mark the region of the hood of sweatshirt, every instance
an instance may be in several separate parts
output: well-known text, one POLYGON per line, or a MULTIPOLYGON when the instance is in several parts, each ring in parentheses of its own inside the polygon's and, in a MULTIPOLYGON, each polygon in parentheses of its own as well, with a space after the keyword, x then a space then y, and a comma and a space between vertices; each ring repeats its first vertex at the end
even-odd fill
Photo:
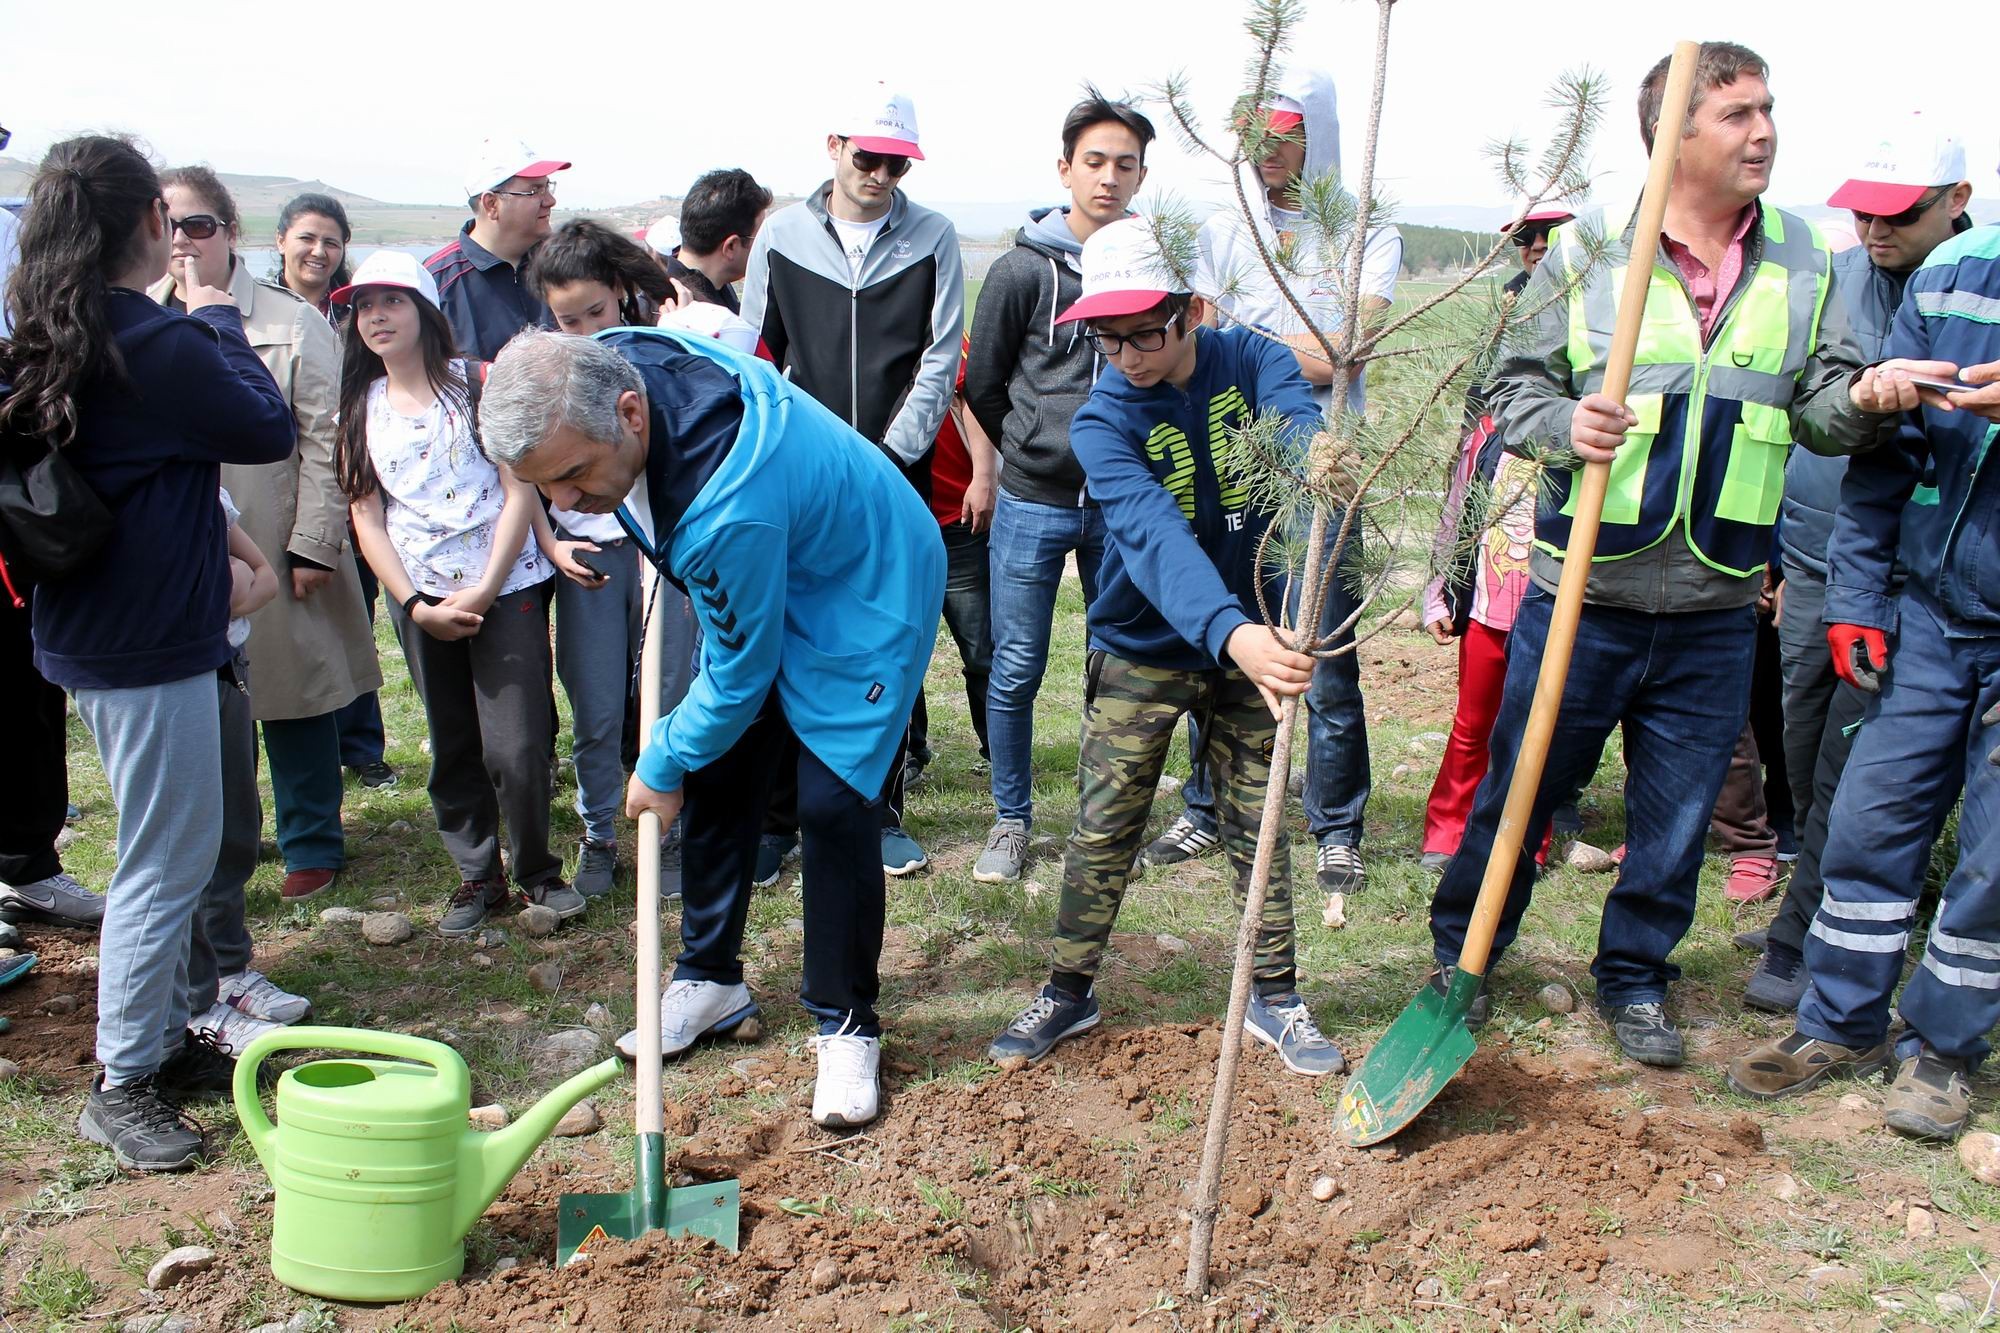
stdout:
MULTIPOLYGON (((1341 171, 1340 132, 1336 90, 1331 74, 1324 69, 1296 68, 1285 70, 1274 91, 1299 103, 1304 114, 1305 158, 1301 173, 1303 179, 1310 182, 1331 174, 1338 178, 1341 171)), ((1267 193, 1255 162, 1245 162, 1240 169, 1246 195, 1253 199, 1264 199, 1267 193)), ((1255 209, 1255 225, 1268 244, 1275 240, 1267 206, 1255 209)))
POLYGON ((1028 221, 1017 234, 1017 244, 1064 261, 1073 271, 1080 272, 1080 258, 1084 244, 1076 238, 1067 221, 1068 206, 1050 206, 1031 210, 1028 221))

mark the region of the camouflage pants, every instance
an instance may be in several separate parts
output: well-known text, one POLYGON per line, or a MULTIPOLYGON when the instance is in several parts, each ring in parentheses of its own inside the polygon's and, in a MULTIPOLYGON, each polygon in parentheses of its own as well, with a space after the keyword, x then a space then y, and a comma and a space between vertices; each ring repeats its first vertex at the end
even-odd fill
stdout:
MULTIPOLYGON (((1221 835, 1235 875, 1235 898, 1240 912, 1254 858, 1276 725, 1256 688, 1237 670, 1183 671, 1140 666, 1099 650, 1090 652, 1079 764, 1080 807, 1066 850, 1053 965, 1056 972, 1095 977, 1145 833, 1164 763, 1180 719, 1190 712, 1198 717, 1215 786, 1221 835)), ((1295 987, 1294 927, 1288 849, 1279 846, 1257 941, 1255 974, 1261 994, 1280 994, 1295 987)))

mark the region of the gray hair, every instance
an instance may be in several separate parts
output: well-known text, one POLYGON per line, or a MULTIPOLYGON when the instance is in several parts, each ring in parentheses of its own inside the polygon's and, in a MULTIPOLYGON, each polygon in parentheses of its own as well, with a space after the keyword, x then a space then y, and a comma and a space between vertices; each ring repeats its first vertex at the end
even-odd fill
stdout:
POLYGON ((617 412, 617 400, 626 391, 646 392, 638 372, 614 349, 591 338, 537 330, 525 330, 509 341, 491 365, 480 401, 479 420, 482 444, 494 461, 511 466, 565 426, 600 444, 617 444, 622 437, 622 424, 617 412))

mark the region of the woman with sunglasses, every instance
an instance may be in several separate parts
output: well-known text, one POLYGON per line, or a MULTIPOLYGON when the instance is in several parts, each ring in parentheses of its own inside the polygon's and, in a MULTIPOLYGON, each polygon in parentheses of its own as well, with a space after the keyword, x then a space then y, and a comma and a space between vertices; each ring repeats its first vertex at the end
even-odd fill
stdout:
POLYGON ((281 262, 274 281, 304 299, 337 327, 346 319, 347 307, 330 302, 330 292, 349 283, 348 249, 351 241, 351 228, 343 206, 329 195, 306 192, 291 199, 280 213, 276 237, 281 262))
MULTIPOLYGON (((297 425, 297 448, 286 460, 262 467, 225 467, 223 481, 242 514, 242 527, 278 570, 281 595, 254 618, 246 653, 255 673, 249 714, 261 725, 271 776, 276 838, 287 868, 281 891, 284 902, 301 902, 331 887, 345 860, 340 814, 343 792, 336 710, 380 684, 380 675, 352 552, 346 546, 346 505, 334 468, 334 430, 341 353, 330 325, 305 298, 256 279, 235 252, 240 227, 235 201, 206 166, 165 171, 161 178, 173 234, 168 274, 151 291, 166 306, 182 305, 191 284, 225 289, 242 315, 246 333, 283 393, 297 425)), ((240 1020, 287 1021, 303 1012, 302 1005, 247 968, 249 940, 231 926, 228 956, 218 960, 224 976, 213 1033, 231 1055, 253 1034, 240 1020)), ((255 865, 255 825, 231 830, 217 875, 235 882, 217 891, 236 903, 255 865)))
POLYGON ((221 466, 279 465, 294 452, 294 412, 247 340, 240 311, 228 292, 190 275, 180 314, 148 299, 145 289, 167 271, 173 232, 158 180, 144 156, 125 139, 89 135, 54 145, 35 175, 8 299, 14 334, 0 346, 0 434, 20 434, 58 449, 115 520, 107 539, 72 572, 37 586, 32 610, 37 668, 68 691, 94 737, 119 816, 118 854, 100 937, 96 1055, 101 1064, 78 1123, 83 1138, 107 1146, 126 1169, 172 1171, 195 1161, 203 1138, 182 1119, 171 1089, 188 1058, 185 971, 189 927, 222 843, 221 747, 215 678, 230 656, 227 634, 232 586, 219 492, 221 466))

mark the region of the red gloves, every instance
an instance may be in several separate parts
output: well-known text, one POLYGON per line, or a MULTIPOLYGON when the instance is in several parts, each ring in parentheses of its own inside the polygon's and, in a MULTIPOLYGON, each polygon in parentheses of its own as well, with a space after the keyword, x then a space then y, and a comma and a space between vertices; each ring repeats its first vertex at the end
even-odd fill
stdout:
POLYGON ((1840 679, 1870 694, 1880 691, 1880 672, 1887 668, 1889 655, 1885 634, 1879 629, 1849 624, 1833 624, 1828 626, 1827 635, 1834 668, 1840 679))

